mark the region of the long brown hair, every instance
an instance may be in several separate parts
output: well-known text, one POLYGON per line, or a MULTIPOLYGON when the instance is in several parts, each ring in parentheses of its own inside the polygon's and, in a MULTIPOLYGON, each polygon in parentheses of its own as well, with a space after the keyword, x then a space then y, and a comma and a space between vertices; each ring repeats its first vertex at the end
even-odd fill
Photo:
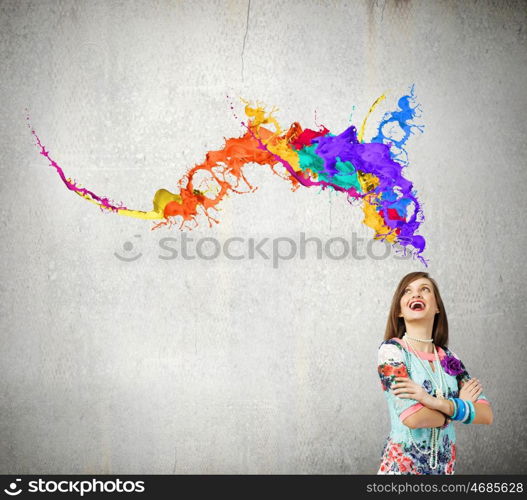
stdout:
POLYGON ((440 312, 435 315, 432 333, 433 344, 443 347, 447 347, 448 343, 448 322, 445 308, 436 281, 430 277, 428 273, 419 271, 410 273, 402 278, 395 292, 393 297, 385 331, 384 340, 388 340, 395 337, 400 339, 404 335, 405 327, 404 317, 399 317, 400 311, 400 301, 407 286, 412 282, 420 278, 427 278, 432 284, 433 289, 438 308, 440 312))

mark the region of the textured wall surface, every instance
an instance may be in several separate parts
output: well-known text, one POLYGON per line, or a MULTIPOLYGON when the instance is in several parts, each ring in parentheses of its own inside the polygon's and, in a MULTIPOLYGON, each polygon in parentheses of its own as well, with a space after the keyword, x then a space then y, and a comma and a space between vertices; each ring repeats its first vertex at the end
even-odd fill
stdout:
MULTIPOLYGON (((376 473, 389 420, 375 365, 391 299, 399 279, 409 271, 427 270, 438 280, 450 323, 450 347, 460 355, 472 375, 479 377, 496 414, 493 426, 458 426, 457 473, 527 472, 527 455, 520 439, 526 432, 526 267, 524 261, 526 193, 527 27, 524 1, 214 1, 0 1, 1 108, 0 117, 1 262, 0 471, 6 473, 376 473), (292 192, 284 181, 257 165, 247 167, 247 177, 260 188, 252 194, 232 196, 221 205, 220 223, 209 230, 205 222, 191 237, 299 238, 300 231, 322 239, 357 236, 365 258, 317 259, 314 254, 282 261, 276 266, 266 259, 161 259, 160 239, 182 235, 176 228, 151 231, 153 223, 106 213, 67 190, 37 148, 26 124, 26 113, 54 159, 83 186, 139 210, 150 210, 154 191, 174 188, 182 174, 228 137, 244 133, 225 96, 232 96, 236 113, 243 112, 238 96, 279 107, 278 120, 287 126, 295 120, 314 128, 314 119, 337 131, 362 120, 374 100, 386 91, 391 108, 414 82, 425 132, 410 139, 408 176, 416 187, 426 216, 420 232, 427 240, 428 270, 419 261, 372 257, 385 251, 381 244, 366 248, 373 231, 362 224, 363 212, 338 196, 306 189, 292 192)), ((371 116, 372 128, 381 115, 371 116)))

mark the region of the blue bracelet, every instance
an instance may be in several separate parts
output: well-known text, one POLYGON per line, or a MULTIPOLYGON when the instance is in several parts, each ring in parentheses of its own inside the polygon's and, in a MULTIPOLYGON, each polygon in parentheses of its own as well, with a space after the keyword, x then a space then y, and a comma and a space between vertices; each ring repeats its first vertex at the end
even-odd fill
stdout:
POLYGON ((466 423, 466 421, 470 418, 471 414, 471 408, 469 405, 469 401, 467 400, 463 400, 463 402, 466 408, 466 412, 465 416, 461 421, 462 423, 466 423))
POLYGON ((464 403, 466 407, 467 410, 465 416, 461 421, 461 423, 465 423, 468 419, 469 418, 471 413, 471 409, 467 402, 468 401, 464 401, 464 403))
POLYGON ((469 418, 465 421, 462 423, 468 424, 472 423, 474 421, 476 414, 475 408, 473 402, 471 401, 467 401, 468 404, 470 409, 470 413, 469 418))
POLYGON ((458 411, 456 415, 456 419, 454 420, 460 420, 460 421, 464 419, 467 411, 467 408, 463 401, 463 400, 458 398, 458 411))
POLYGON ((448 398, 449 400, 453 402, 454 407, 454 411, 453 415, 449 417, 451 420, 455 420, 456 415, 458 410, 458 405, 456 399, 457 398, 448 398))
POLYGON ((455 410, 454 414, 450 417, 452 420, 455 420, 457 416, 458 411, 458 407, 457 398, 451 398, 455 406, 455 410))
POLYGON ((472 415, 470 419, 466 422, 469 424, 473 422, 476 416, 476 410, 473 402, 471 400, 470 404, 472 408, 472 415))

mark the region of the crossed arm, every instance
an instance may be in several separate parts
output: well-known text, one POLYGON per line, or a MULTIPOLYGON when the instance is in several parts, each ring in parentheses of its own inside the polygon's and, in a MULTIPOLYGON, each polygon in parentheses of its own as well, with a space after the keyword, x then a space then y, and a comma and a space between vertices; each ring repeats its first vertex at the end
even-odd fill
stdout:
MULTIPOLYGON (((439 399, 430 395, 423 387, 417 384, 407 377, 397 377, 394 386, 393 393, 402 398, 408 398, 416 400, 424 406, 404 419, 403 424, 410 428, 419 428, 442 427, 446 422, 447 418, 452 416, 454 412, 454 407, 452 402, 446 399, 439 399)), ((461 386, 459 398, 473 401, 476 414, 472 423, 490 425, 493 421, 493 413, 489 404, 478 402, 476 401, 482 391, 481 385, 477 379, 471 379, 461 386)))

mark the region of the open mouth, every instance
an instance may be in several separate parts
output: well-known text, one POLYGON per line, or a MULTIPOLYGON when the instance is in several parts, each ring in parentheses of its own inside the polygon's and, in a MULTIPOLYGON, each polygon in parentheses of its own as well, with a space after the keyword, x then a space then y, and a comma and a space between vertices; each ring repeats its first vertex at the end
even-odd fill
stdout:
POLYGON ((411 310, 420 311, 420 310, 424 310, 425 306, 424 302, 420 301, 415 301, 411 303, 410 304, 409 306, 411 310))

